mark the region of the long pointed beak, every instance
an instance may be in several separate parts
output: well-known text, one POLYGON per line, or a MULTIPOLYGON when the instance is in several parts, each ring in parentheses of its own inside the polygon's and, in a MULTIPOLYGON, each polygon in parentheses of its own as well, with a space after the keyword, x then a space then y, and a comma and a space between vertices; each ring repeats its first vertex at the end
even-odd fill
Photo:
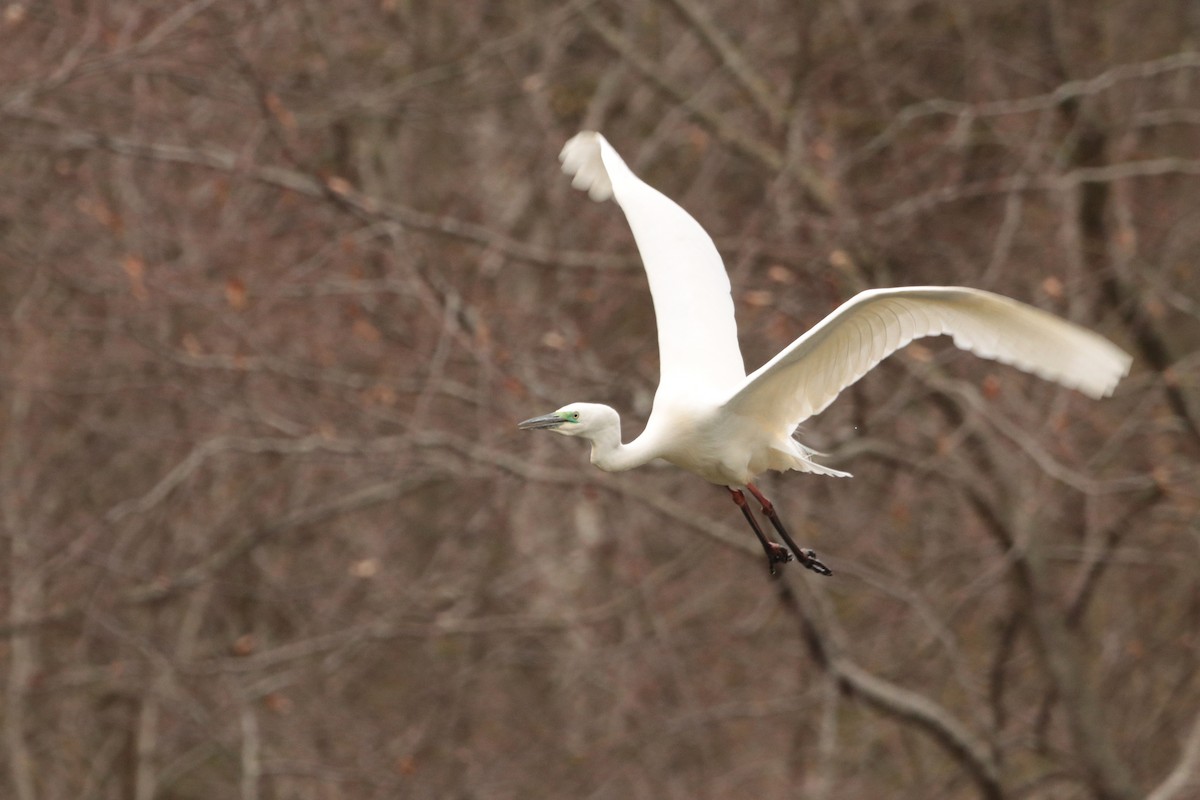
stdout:
POLYGON ((524 430, 547 429, 552 429, 564 424, 564 420, 558 414, 552 413, 522 421, 518 424, 518 428, 524 430))

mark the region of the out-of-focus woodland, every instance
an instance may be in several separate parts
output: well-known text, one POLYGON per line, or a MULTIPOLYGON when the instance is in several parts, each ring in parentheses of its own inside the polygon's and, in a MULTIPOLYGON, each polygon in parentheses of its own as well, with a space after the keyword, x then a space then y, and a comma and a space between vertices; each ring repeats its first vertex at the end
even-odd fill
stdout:
POLYGON ((0 794, 8 798, 854 798, 1198 798, 1200 789, 1200 5, 1190 0, 1010 0, 501 2, 234 0, 176 2, 0 1, 0 572, 0 794), (625 414, 627 439, 644 425, 658 377, 653 313, 636 251, 621 211, 572 190, 555 157, 579 128, 601 129, 643 177, 688 208, 713 235, 730 271, 747 365, 753 369, 859 289, 908 284, 963 284, 1003 292, 1101 331, 1136 357, 1115 397, 1098 402, 926 339, 885 362, 800 433, 854 480, 775 474, 761 481, 797 534, 837 572, 827 580, 791 564, 775 582, 727 492, 669 467, 611 476, 591 468, 581 442, 515 430, 515 422, 580 399, 611 403, 625 414))

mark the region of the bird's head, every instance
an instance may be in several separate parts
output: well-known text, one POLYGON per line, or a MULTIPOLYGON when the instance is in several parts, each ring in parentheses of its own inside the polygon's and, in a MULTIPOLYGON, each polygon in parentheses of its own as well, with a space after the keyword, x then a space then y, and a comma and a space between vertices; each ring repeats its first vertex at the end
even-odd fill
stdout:
POLYGON ((588 439, 595 439, 598 433, 609 430, 619 431, 619 417, 616 411, 609 406, 591 403, 574 403, 563 407, 552 413, 529 419, 519 423, 518 427, 523 430, 534 430, 543 429, 569 436, 581 436, 588 439))

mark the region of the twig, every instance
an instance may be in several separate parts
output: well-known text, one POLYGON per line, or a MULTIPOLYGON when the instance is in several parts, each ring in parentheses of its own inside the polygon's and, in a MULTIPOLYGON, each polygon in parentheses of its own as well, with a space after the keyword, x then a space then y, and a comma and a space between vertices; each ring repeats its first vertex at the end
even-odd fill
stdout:
POLYGON ((443 235, 480 246, 516 260, 543 266, 577 269, 639 269, 640 263, 635 257, 543 247, 516 240, 475 223, 453 217, 427 213, 362 193, 342 179, 334 178, 324 181, 296 169, 249 164, 232 151, 214 146, 195 147, 143 141, 70 127, 47 115, 26 110, 7 109, 2 112, 4 116, 55 127, 62 131, 60 146, 69 150, 103 150, 129 157, 199 167, 237 176, 313 198, 332 199, 367 218, 387 220, 412 230, 443 235))
POLYGON ((712 20, 694 0, 670 0, 683 17, 690 23, 702 40, 721 61, 749 96, 768 117, 774 126, 782 123, 785 111, 783 104, 771 91, 767 83, 749 62, 734 43, 712 20))
POLYGON ((872 224, 892 223, 931 211, 940 206, 968 200, 1019 193, 1064 191, 1079 185, 1169 175, 1200 176, 1200 159, 1167 157, 1110 164, 1102 167, 1079 168, 1058 174, 1046 174, 1032 177, 1025 173, 943 187, 919 194, 871 214, 872 224))
POLYGON ((786 165, 783 153, 778 148, 738 129, 719 113, 697 102, 693 95, 664 75, 661 67, 640 53, 629 39, 604 19, 598 11, 589 5, 580 7, 581 15, 602 40, 659 91, 676 103, 737 152, 775 173, 787 167, 794 170, 808 198, 817 210, 826 214, 833 212, 832 192, 820 176, 798 164, 786 165))
MULTIPOLYGON (((153 582, 135 587, 121 594, 114 603, 115 607, 147 605, 161 602, 200 585, 252 549, 268 540, 296 527, 313 524, 335 516, 393 500, 440 477, 442 473, 431 471, 408 475, 402 479, 380 482, 315 505, 299 508, 266 525, 248 528, 226 545, 172 579, 164 582, 153 582)), ((0 638, 20 636, 40 628, 73 622, 92 610, 84 606, 70 606, 34 618, 12 617, 0 627, 0 638)))
POLYGON ((1189 789, 1200 789, 1200 714, 1197 714, 1187 739, 1182 743, 1179 761, 1163 781, 1146 796, 1146 800, 1172 800, 1183 797, 1182 793, 1189 789))
POLYGON ((803 637, 815 662, 829 673, 844 693, 859 699, 881 713, 913 725, 928 734, 959 763, 975 783, 982 797, 992 800, 1002 800, 1004 793, 998 766, 989 749, 946 709, 927 697, 892 683, 869 672, 849 658, 834 651, 833 639, 818 627, 817 622, 786 581, 778 581, 777 586, 781 602, 799 621, 803 637))
POLYGON ((854 162, 861 162, 880 150, 897 137, 900 131, 915 121, 932 116, 988 117, 1026 114, 1057 108, 1064 102, 1099 93, 1126 81, 1146 79, 1181 70, 1200 69, 1200 53, 1189 51, 1150 61, 1116 66, 1090 79, 1065 82, 1050 92, 1018 99, 971 103, 934 98, 901 109, 890 124, 855 155, 854 162))

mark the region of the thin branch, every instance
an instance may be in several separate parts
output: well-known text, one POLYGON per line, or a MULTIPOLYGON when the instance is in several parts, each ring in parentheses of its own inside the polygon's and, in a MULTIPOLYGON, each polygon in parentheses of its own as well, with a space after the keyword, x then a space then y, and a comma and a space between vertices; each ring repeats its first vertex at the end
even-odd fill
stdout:
MULTIPOLYGON (((6 555, 9 562, 5 572, 8 609, 7 626, 19 625, 20 620, 29 615, 39 613, 42 601, 42 580, 37 571, 36 550, 30 541, 32 534, 22 510, 23 482, 18 479, 20 464, 27 456, 22 433, 31 407, 30 393, 26 391, 12 392, 7 404, 4 436, 0 438, 0 508, 0 539, 6 539, 6 555)), ((14 636, 7 649, 3 705, 3 737, 8 766, 8 781, 17 800, 36 800, 38 766, 28 742, 26 728, 29 717, 27 694, 38 669, 37 643, 32 636, 14 636)))
POLYGON ((370 219, 391 221, 411 230, 442 235, 482 247, 518 261, 557 268, 619 270, 640 268, 640 261, 634 257, 536 246, 498 233, 478 224, 450 216, 430 214, 360 192, 342 178, 331 178, 325 181, 295 169, 246 163, 236 152, 211 145, 199 147, 139 141, 126 137, 69 127, 47 115, 25 110, 3 110, 4 116, 54 127, 63 132, 58 146, 68 150, 103 150, 128 157, 197 167, 237 176, 313 198, 331 200, 370 219))
MULTIPOLYGON (((149 605, 161 602, 201 585, 257 546, 289 530, 305 525, 315 524, 336 516, 391 501, 442 477, 442 473, 432 471, 406 475, 403 479, 380 482, 317 504, 296 509, 271 523, 256 527, 250 527, 201 562, 190 567, 172 579, 144 584, 123 592, 113 603, 114 607, 149 605)), ((70 606, 34 618, 14 617, 0 627, 0 638, 20 636, 44 627, 69 623, 89 613, 88 606, 70 606)))
POLYGON ((134 800, 152 800, 156 796, 158 787, 156 763, 156 753, 159 734, 158 727, 160 708, 156 689, 163 679, 159 678, 153 683, 157 684, 141 697, 136 718, 134 781, 135 787, 134 800))
POLYGON ((613 51, 619 55, 656 89, 681 106, 707 127, 720 139, 748 158, 772 171, 778 171, 783 165, 783 155, 778 149, 735 128, 718 113, 699 104, 690 92, 664 75, 661 67, 639 52, 633 43, 590 5, 580 6, 580 13, 587 23, 613 51))
POLYGON ((804 639, 815 662, 834 678, 843 692, 859 699, 882 714, 912 725, 930 735, 970 776, 984 799, 1001 800, 1005 796, 998 766, 989 747, 975 736, 949 711, 929 698, 872 674, 849 658, 834 651, 833 638, 820 629, 807 604, 800 601, 788 582, 780 580, 777 584, 780 601, 799 621, 804 639))
POLYGON ((1139 178, 1158 177, 1169 175, 1188 176, 1200 176, 1200 159, 1162 158, 1116 163, 1101 167, 1079 168, 1058 174, 1045 174, 1032 177, 1025 173, 943 187, 912 196, 889 207, 872 213, 871 220, 873 224, 892 223, 932 211, 941 206, 964 201, 1018 193, 1063 191, 1082 184, 1103 183, 1139 178))
MULTIPOLYGON (((1106 568, 1114 562, 1114 554, 1123 537, 1129 532, 1129 525, 1144 515, 1163 498, 1165 493, 1161 486, 1155 485, 1139 499, 1132 503, 1113 519, 1101 535, 1102 543, 1099 548, 1089 548, 1083 555, 1085 563, 1077 579, 1075 590, 1067 608, 1066 617, 1067 624, 1074 628, 1078 627, 1106 568)), ((1157 558, 1149 563, 1157 563, 1157 558)))
POLYGON ((261 757, 261 738, 256 713, 251 700, 243 699, 239 715, 240 719, 241 744, 240 753, 241 779, 241 800, 259 800, 259 784, 262 772, 261 757))
POLYGON ((900 132, 917 120, 933 116, 990 117, 1035 113, 1059 107, 1062 103, 1106 91, 1123 82, 1146 79, 1183 70, 1200 69, 1200 53, 1189 51, 1175 54, 1156 60, 1116 66, 1090 79, 1065 82, 1050 92, 1017 99, 970 103, 939 98, 933 98, 902 108, 890 124, 855 155, 854 162, 861 162, 897 138, 900 132))
POLYGON ((990 426, 1019 447, 1047 476, 1083 494, 1095 496, 1140 491, 1154 488, 1157 484, 1155 478, 1148 474, 1138 474, 1104 480, 1100 480, 1060 462, 1025 430, 1002 415, 994 412, 982 395, 975 387, 963 381, 948 379, 929 373, 926 377, 928 384, 946 396, 955 398, 971 409, 990 426))
POLYGON ((686 111, 732 149, 774 173, 786 167, 794 170, 808 198, 817 210, 826 214, 831 213, 834 207, 831 190, 820 176, 798 164, 786 164, 783 153, 776 147, 737 128, 719 113, 699 103, 685 87, 670 80, 659 65, 640 53, 631 41, 588 4, 580 8, 581 15, 602 40, 654 87, 686 111))
POLYGON ((784 118, 785 110, 782 102, 772 92, 766 81, 752 66, 737 46, 694 0, 669 0, 692 26, 699 36, 751 98, 768 117, 773 125, 780 125, 784 118))
POLYGON ((145 513, 160 503, 175 489, 181 485, 213 456, 227 452, 251 454, 301 455, 315 453, 331 453, 341 455, 362 455, 368 452, 394 449, 400 437, 384 437, 365 442, 332 439, 318 434, 296 438, 288 437, 254 437, 220 436, 207 440, 197 446, 181 461, 164 475, 150 490, 140 497, 122 502, 111 508, 105 517, 108 522, 117 522, 129 515, 145 513))
POLYGON ((1200 714, 1197 714, 1187 739, 1182 743, 1179 761, 1163 781, 1146 796, 1146 800, 1174 800, 1185 797, 1184 792, 1190 789, 1200 790, 1200 714))
POLYGON ((185 27, 219 0, 193 0, 169 15, 132 45, 115 50, 107 50, 90 58, 83 58, 87 48, 100 38, 104 27, 99 14, 93 14, 89 19, 85 32, 49 77, 21 82, 0 97, 0 111, 7 113, 11 108, 26 105, 37 95, 45 95, 77 78, 99 74, 148 53, 185 27))

